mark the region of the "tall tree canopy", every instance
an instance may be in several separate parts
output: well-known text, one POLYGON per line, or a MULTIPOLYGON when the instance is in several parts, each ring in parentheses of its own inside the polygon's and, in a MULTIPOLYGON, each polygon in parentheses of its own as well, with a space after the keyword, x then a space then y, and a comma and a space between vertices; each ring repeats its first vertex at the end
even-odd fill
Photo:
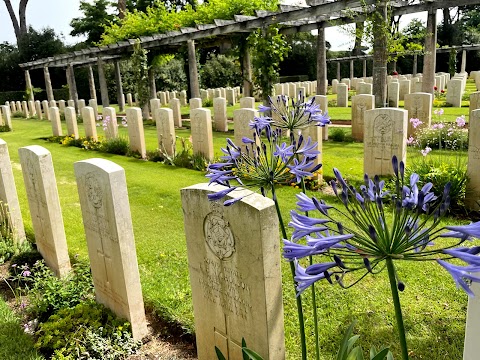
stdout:
POLYGON ((92 45, 100 41, 104 31, 104 27, 114 20, 115 17, 110 9, 116 5, 108 0, 97 0, 91 4, 86 1, 81 1, 79 7, 83 14, 82 17, 72 19, 70 25, 73 29, 70 33, 71 36, 83 35, 87 36, 86 45, 92 45))

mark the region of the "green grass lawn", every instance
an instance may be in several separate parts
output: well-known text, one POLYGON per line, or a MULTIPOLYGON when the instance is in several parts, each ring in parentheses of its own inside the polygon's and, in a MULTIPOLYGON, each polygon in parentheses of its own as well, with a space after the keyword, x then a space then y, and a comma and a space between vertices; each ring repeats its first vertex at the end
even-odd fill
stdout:
MULTIPOLYGON (((144 298, 148 309, 154 311, 165 319, 179 323, 187 331, 192 331, 194 326, 180 195, 180 188, 207 181, 201 172, 119 156, 92 152, 47 142, 39 138, 51 136, 51 127, 48 121, 13 119, 14 132, 0 134, 8 144, 23 216, 28 231, 33 232, 18 156, 18 148, 30 145, 41 145, 52 153, 70 255, 87 259, 87 250, 73 168, 74 161, 97 157, 108 159, 125 168, 144 298)), ((460 359, 462 355, 467 298, 464 293, 456 289, 453 281, 445 271, 435 264, 410 263, 398 265, 399 275, 406 285, 406 291, 400 295, 404 310, 407 336, 413 359, 460 359)), ((324 283, 318 286, 318 305, 323 359, 333 359, 344 330, 353 319, 358 319, 357 331, 365 348, 390 346, 398 359, 399 348, 393 326, 395 321, 386 272, 366 279, 348 291, 324 283)), ((358 143, 345 143, 325 142, 323 147, 324 177, 333 177, 332 168, 338 167, 347 179, 361 181, 363 174, 363 145, 358 143)), ((300 352, 294 295, 289 265, 282 260, 286 342, 288 359, 298 359, 300 352)), ((281 187, 278 192, 283 215, 287 220, 289 210, 295 207, 295 194, 299 191, 290 187, 281 187)), ((153 126, 145 126, 147 150, 154 150, 157 146, 156 131, 153 126)), ((215 154, 220 155, 220 146, 225 146, 225 137, 234 135, 214 133, 215 154)), ((312 340, 312 314, 306 309, 306 322, 308 338, 312 340)), ((188 130, 179 130, 176 135, 187 137, 191 134, 188 130)), ((0 301, 0 323, 9 316, 2 313, 0 301)), ((0 341, 0 354, 9 346, 0 341)), ((327 195, 315 194, 329 201, 333 199, 327 195)), ((119 132, 126 137, 126 128, 119 132)))

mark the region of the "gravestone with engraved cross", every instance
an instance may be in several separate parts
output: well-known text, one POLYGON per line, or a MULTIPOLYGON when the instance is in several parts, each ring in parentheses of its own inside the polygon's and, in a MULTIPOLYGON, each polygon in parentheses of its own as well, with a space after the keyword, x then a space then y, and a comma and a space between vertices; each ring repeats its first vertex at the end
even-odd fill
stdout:
POLYGON ((26 192, 30 210, 37 248, 47 264, 57 276, 63 276, 67 274, 70 269, 70 263, 61 209, 51 155, 47 149, 37 145, 25 147, 18 149, 20 159, 26 192))
POLYGON ((364 135, 364 172, 370 176, 379 175, 392 175, 392 167, 391 163, 393 155, 397 155, 398 161, 406 162, 407 136, 407 110, 384 108, 379 108, 365 111, 364 120, 365 118, 364 135))
POLYGON ((213 160, 214 155, 213 146, 213 139, 212 128, 211 113, 209 109, 199 108, 191 110, 191 127, 192 143, 193 153, 198 155, 198 154, 203 156, 209 160, 213 160))
POLYGON ((421 127, 430 127, 431 123, 432 111, 432 106, 433 98, 432 94, 428 93, 416 92, 418 93, 414 93, 405 95, 404 109, 408 111, 408 123, 407 136, 415 135, 413 134, 420 129, 419 128, 415 129, 410 121, 413 118, 418 119, 422 122, 421 127))
POLYGON ((234 197, 248 195, 232 206, 224 207, 221 202, 210 202, 206 195, 225 188, 218 185, 198 184, 181 190, 187 246, 188 259, 194 311, 198 360, 216 360, 215 345, 229 360, 242 360, 241 342, 243 337, 249 347, 258 353, 266 360, 285 360, 282 292, 281 288, 280 247, 278 228, 278 220, 272 200, 247 190, 233 191, 234 197))
POLYGON ((96 300, 110 309, 120 317, 125 318, 131 323, 133 338, 139 340, 148 334, 137 260, 133 230, 124 169, 111 161, 103 159, 90 159, 74 163, 79 196, 95 291, 96 300))
POLYGON ((364 121, 365 111, 370 110, 375 108, 374 102, 375 98, 373 95, 361 94, 352 97, 351 101, 352 117, 352 138, 358 141, 363 141, 364 137, 364 121))

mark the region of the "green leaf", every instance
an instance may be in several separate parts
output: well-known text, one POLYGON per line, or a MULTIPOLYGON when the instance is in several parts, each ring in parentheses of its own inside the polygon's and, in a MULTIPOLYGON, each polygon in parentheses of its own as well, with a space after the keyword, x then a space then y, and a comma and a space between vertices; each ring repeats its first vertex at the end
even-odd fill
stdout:
POLYGON ((336 359, 338 360, 342 360, 346 359, 347 351, 349 340, 353 331, 353 328, 356 322, 354 321, 353 321, 345 333, 340 345, 340 347, 338 351, 336 359))
POLYGON ((384 348, 384 349, 377 353, 375 357, 371 358, 371 360, 384 360, 386 356, 387 358, 387 360, 389 360, 388 359, 387 355, 391 355, 391 359, 393 360, 393 356, 389 350, 389 348, 384 348))
POLYGON ((246 343, 245 338, 242 337, 242 350, 243 360, 249 360, 248 354, 243 350, 247 348, 247 347, 246 343))
POLYGON ((361 346, 357 346, 350 352, 349 352, 346 360, 364 360, 363 353, 361 346))
POLYGON ((225 356, 224 356, 219 348, 215 346, 215 350, 217 357, 218 360, 226 360, 225 356))
POLYGON ((360 335, 356 335, 352 336, 348 341, 348 344, 347 353, 350 353, 353 346, 358 339, 359 339, 360 335))
POLYGON ((244 360, 246 355, 249 357, 246 359, 251 360, 263 360, 263 358, 257 353, 252 350, 245 347, 242 348, 242 352, 244 355, 244 360))
POLYGON ((370 360, 372 360, 375 356, 377 353, 376 349, 373 345, 370 350, 370 360))

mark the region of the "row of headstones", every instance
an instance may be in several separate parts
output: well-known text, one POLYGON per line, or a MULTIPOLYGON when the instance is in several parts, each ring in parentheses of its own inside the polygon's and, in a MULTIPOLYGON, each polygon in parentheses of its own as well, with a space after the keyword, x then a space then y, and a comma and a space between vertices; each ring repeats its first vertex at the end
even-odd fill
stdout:
MULTIPOLYGON (((194 313, 198 360, 207 360, 215 358, 215 346, 229 359, 242 359, 242 339, 265 359, 285 359, 284 326, 281 282, 280 249, 278 242, 278 219, 273 201, 247 190, 229 193, 231 197, 244 197, 235 206, 225 207, 220 203, 208 201, 207 194, 224 190, 223 186, 199 184, 181 190, 194 313)), ((354 102, 369 99, 372 109, 364 110, 365 126, 364 157, 364 171, 369 174, 390 175, 392 171, 391 162, 394 154, 400 160, 406 162, 407 136, 409 115, 407 110, 388 108, 373 109, 373 95, 357 95, 354 102)), ((469 136, 469 175, 477 171, 477 178, 470 179, 469 188, 477 191, 469 200, 470 204, 480 198, 480 177, 477 170, 480 166, 480 110, 473 110, 469 136)), ((474 359, 480 350, 478 339, 480 308, 480 285, 472 284, 477 297, 469 299, 465 343, 465 359, 474 359)))
POLYGON ((274 91, 275 95, 284 95, 290 97, 298 98, 300 94, 305 97, 316 94, 317 90, 317 81, 306 81, 302 82, 296 82, 280 83, 274 84, 274 91))
MULTIPOLYGON (((131 322, 134 339, 142 339, 147 333, 147 328, 136 254, 124 169, 114 163, 103 159, 91 159, 74 163, 76 178, 95 291, 96 301, 109 308, 119 316, 131 322)), ((37 249, 53 272, 60 277, 65 276, 71 268, 62 214, 51 154, 48 150, 38 145, 19 148, 19 155, 37 249)), ((15 239, 19 242, 25 241, 25 232, 7 145, 4 141, 0 139, 0 200, 7 208, 15 233, 15 239)))
POLYGON ((200 89, 200 99, 203 101, 212 100, 212 101, 216 98, 225 98, 229 106, 235 105, 241 97, 241 91, 240 87, 236 87, 232 88, 228 86, 227 88, 205 89, 200 89))
MULTIPOLYGON (((64 113, 66 106, 75 108, 75 100, 67 100, 69 101, 61 100, 58 101, 52 100, 49 102, 45 100, 41 102, 37 100, 38 101, 22 101, 24 102, 16 101, 6 102, 5 105, 8 106, 13 113, 17 112, 21 112, 25 118, 36 117, 41 120, 44 118, 50 121, 50 116, 49 107, 58 107, 60 112, 64 113)), ((98 116, 98 110, 97 101, 94 99, 90 99, 88 105, 94 109, 96 116, 98 116)), ((86 106, 85 100, 79 98, 77 105, 79 115, 82 109, 86 106)))

